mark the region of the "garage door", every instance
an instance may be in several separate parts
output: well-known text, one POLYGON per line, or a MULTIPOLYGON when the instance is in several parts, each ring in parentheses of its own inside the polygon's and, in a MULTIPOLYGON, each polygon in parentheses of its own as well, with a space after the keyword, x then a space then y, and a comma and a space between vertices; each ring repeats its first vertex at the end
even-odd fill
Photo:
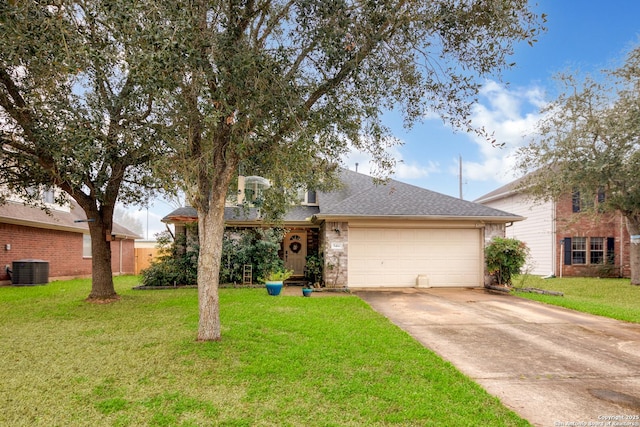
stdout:
POLYGON ((349 228, 348 254, 348 283, 350 287, 415 287, 418 276, 422 276, 421 285, 432 287, 470 287, 481 286, 482 269, 481 258, 481 229, 398 229, 376 228, 353 228, 349 228))

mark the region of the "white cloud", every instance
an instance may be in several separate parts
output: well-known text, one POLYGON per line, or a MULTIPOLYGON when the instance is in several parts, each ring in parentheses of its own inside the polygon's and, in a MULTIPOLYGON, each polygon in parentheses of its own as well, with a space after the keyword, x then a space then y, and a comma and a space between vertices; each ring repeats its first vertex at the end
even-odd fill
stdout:
POLYGON ((543 90, 538 87, 534 87, 511 89, 493 81, 488 81, 480 92, 480 102, 473 107, 472 122, 474 126, 481 127, 494 136, 497 144, 505 144, 501 147, 495 147, 481 137, 474 135, 469 135, 478 146, 481 159, 476 162, 463 162, 463 174, 466 179, 481 181, 494 181, 503 184, 512 180, 519 174, 515 169, 515 160, 514 155, 517 149, 527 143, 527 139, 533 134, 536 124, 540 118, 539 110, 544 104, 543 90))
POLYGON ((144 239, 155 240, 155 234, 166 230, 166 225, 160 221, 165 215, 154 212, 154 208, 153 206, 149 209, 130 206, 130 207, 123 208, 127 213, 141 224, 142 224, 142 238, 144 239))
MULTIPOLYGON (((386 149, 387 151, 396 162, 395 168, 392 177, 401 180, 410 180, 428 177, 430 175, 441 171, 440 164, 437 162, 430 161, 425 165, 419 163, 414 161, 409 161, 405 160, 397 145, 386 149)), ((373 170, 375 166, 372 161, 372 157, 368 154, 353 150, 348 155, 343 161, 350 170, 356 170, 356 163, 358 172, 373 176, 373 170)))

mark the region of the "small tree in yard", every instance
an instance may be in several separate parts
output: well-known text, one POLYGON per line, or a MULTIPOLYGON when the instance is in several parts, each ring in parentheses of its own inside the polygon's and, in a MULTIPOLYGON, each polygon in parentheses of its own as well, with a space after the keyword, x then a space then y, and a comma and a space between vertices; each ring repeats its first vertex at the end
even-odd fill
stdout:
POLYGON ((488 273, 495 278, 497 284, 511 286, 513 276, 520 273, 526 261, 529 251, 526 245, 522 242, 516 239, 495 237, 489 245, 485 249, 485 259, 488 273))

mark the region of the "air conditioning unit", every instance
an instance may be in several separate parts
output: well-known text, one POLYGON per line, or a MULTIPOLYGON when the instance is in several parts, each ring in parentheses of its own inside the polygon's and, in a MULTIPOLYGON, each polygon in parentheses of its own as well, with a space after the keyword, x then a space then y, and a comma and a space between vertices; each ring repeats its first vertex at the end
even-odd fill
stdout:
POLYGON ((23 259, 23 260, 12 261, 12 285, 35 285, 48 283, 49 279, 49 264, 47 261, 34 259, 23 259))

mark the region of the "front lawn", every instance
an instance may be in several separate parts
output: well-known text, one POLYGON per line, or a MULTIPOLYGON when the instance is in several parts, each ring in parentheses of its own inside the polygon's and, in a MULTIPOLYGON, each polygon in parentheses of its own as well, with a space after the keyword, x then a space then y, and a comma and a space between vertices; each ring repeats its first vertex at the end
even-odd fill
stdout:
POLYGON ((138 282, 138 277, 118 277, 115 282, 122 301, 113 304, 95 305, 83 302, 90 289, 89 280, 58 282, 39 287, 0 287, 0 425, 23 426, 320 426, 425 426, 478 426, 529 425, 481 388, 375 312, 355 296, 347 295, 323 298, 269 297, 264 289, 220 289, 223 341, 216 343, 198 343, 194 341, 197 324, 197 290, 191 289, 152 291, 131 291, 138 282))
POLYGON ((629 279, 585 278, 559 278, 545 279, 535 276, 519 276, 512 281, 516 289, 515 294, 522 297, 579 311, 636 323, 640 323, 640 286, 631 286, 629 279), (565 296, 554 296, 529 293, 517 292, 517 287, 530 287, 563 292, 565 296))

